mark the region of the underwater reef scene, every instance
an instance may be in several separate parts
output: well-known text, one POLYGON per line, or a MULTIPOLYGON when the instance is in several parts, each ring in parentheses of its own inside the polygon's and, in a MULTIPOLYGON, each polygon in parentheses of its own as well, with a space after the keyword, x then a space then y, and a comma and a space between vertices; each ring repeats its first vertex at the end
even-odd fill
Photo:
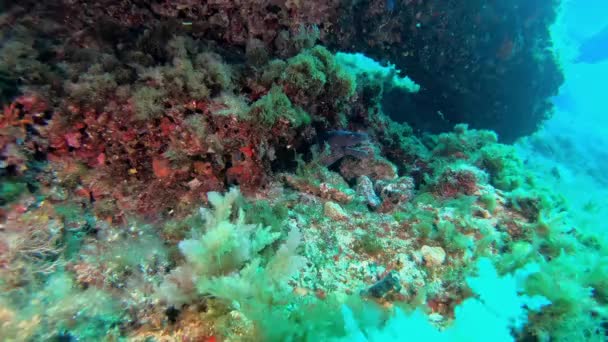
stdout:
POLYGON ((89 0, 27 1, 0 1, 0 311, 0 341, 605 341, 608 312, 608 242, 604 236, 577 225, 567 201, 541 174, 532 172, 512 141, 531 134, 554 112, 551 100, 565 79, 553 50, 549 27, 557 18, 558 0, 469 1, 409 0, 89 0))

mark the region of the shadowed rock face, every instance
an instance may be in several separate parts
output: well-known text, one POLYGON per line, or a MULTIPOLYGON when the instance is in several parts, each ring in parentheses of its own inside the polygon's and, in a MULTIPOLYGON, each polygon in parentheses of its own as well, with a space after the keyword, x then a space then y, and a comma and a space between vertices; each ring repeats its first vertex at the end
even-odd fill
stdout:
POLYGON ((361 51, 375 58, 392 62, 421 86, 421 90, 405 99, 398 93, 385 100, 385 108, 393 119, 410 123, 416 130, 436 132, 443 131, 459 122, 469 123, 471 127, 495 130, 502 141, 510 141, 535 131, 539 123, 552 113, 553 107, 549 100, 558 90, 563 81, 563 75, 552 53, 549 26, 555 19, 555 12, 560 0, 517 0, 505 2, 480 0, 466 1, 430 1, 397 2, 392 11, 380 10, 375 1, 363 1, 351 9, 350 15, 342 15, 335 35, 329 37, 336 48, 344 50, 361 51))

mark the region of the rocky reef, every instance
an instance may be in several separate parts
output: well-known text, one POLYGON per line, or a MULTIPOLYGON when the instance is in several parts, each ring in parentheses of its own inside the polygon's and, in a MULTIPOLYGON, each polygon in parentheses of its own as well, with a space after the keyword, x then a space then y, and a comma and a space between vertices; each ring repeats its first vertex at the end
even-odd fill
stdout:
POLYGON ((0 118, 0 334, 1 340, 270 341, 368 340, 383 341, 418 334, 449 340, 602 340, 608 300, 608 246, 604 239, 573 225, 563 200, 530 174, 511 146, 500 142, 531 132, 550 110, 548 99, 562 80, 550 51, 547 30, 557 3, 538 1, 504 5, 483 1, 461 4, 430 1, 68 1, 52 3, 29 2, 1 6, 0 89, 4 108, 0 118), (402 112, 391 111, 397 97, 401 98, 402 112), (491 37, 470 34, 492 28, 491 37))

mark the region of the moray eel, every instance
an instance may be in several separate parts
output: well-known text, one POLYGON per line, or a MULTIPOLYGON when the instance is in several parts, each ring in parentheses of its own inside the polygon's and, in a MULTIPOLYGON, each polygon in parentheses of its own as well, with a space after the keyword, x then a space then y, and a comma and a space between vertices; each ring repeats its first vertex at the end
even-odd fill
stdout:
POLYGON ((348 155, 358 158, 362 158, 367 157, 371 152, 361 147, 369 142, 369 135, 365 133, 355 132, 343 130, 335 130, 333 131, 328 131, 324 136, 324 141, 326 148, 320 160, 321 163, 326 166, 331 166, 339 160, 348 155))

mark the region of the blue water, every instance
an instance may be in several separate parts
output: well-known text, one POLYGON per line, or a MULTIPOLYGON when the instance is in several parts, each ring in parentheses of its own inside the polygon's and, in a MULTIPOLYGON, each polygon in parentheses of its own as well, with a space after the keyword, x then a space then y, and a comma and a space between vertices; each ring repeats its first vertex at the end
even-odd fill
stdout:
MULTIPOLYGON (((542 177, 565 197, 571 207, 571 212, 579 221, 582 227, 600 232, 605 230, 608 217, 608 172, 608 110, 606 84, 608 77, 608 59, 582 62, 580 57, 590 40, 597 40, 597 36, 608 27, 608 2, 601 0, 582 0, 564 2, 561 17, 553 28, 553 36, 565 75, 565 82, 554 102, 556 106, 555 115, 544 124, 543 128, 532 137, 523 140, 519 143, 520 151, 528 160, 530 170, 541 175, 554 168, 558 170, 560 177, 542 177)), ((595 55, 608 55, 608 45, 595 44, 595 55)))

